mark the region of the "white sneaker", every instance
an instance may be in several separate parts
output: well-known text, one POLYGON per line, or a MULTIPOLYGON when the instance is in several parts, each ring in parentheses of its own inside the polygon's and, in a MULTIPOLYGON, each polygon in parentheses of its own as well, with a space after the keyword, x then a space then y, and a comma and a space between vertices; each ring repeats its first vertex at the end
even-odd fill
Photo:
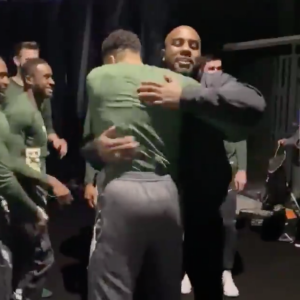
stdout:
POLYGON ((223 274, 223 292, 226 297, 238 297, 239 295, 239 291, 234 282, 231 271, 224 271, 223 274))
POLYGON ((22 289, 16 289, 16 290, 13 295, 15 300, 22 300, 23 298, 22 289))
POLYGON ((192 287, 189 279, 187 275, 185 274, 184 278, 181 283, 181 293, 183 294, 187 294, 191 293, 192 289, 192 287))

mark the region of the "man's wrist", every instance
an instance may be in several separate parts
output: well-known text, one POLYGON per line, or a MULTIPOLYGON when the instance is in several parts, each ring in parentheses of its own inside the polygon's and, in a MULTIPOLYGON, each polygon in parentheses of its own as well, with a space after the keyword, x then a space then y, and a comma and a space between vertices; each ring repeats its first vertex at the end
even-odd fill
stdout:
POLYGON ((56 184, 57 183, 57 179, 54 177, 49 175, 45 175, 47 176, 48 187, 51 188, 53 188, 56 184))
POLYGON ((51 134, 49 134, 48 137, 48 141, 53 143, 53 142, 58 139, 60 138, 56 135, 58 134, 53 133, 51 134))

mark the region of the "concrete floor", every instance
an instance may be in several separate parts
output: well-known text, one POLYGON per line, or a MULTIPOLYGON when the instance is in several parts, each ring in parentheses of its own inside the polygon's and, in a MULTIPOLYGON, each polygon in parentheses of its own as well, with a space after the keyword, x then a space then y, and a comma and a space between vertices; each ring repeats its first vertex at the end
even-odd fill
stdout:
MULTIPOLYGON (((280 300, 287 298, 291 300, 298 300, 299 280, 298 275, 300 268, 300 250, 290 244, 275 242, 264 242, 257 233, 252 232, 248 229, 242 229, 239 233, 239 241, 238 250, 242 260, 243 267, 236 280, 241 295, 239 299, 246 300, 265 300, 269 299, 280 300)), ((54 293, 52 300, 86 300, 86 260, 88 256, 90 237, 89 227, 93 222, 93 211, 87 208, 84 201, 75 201, 72 205, 61 210, 53 203, 49 209, 50 217, 50 234, 55 252, 56 262, 50 273, 47 284, 47 288, 51 289, 54 293)), ((246 208, 250 209, 259 207, 259 203, 243 196, 238 196, 238 209, 246 208)), ((193 295, 183 296, 183 300, 193 300, 193 295)))

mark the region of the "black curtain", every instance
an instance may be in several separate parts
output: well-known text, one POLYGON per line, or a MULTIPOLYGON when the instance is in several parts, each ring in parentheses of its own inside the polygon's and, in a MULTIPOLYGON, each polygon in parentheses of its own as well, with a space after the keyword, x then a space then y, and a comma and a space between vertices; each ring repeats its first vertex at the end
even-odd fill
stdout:
POLYGON ((11 75, 16 71, 12 61, 14 45, 21 41, 37 41, 41 47, 41 57, 45 58, 52 67, 56 84, 54 95, 51 102, 54 120, 54 126, 58 134, 66 139, 69 145, 69 149, 67 157, 60 162, 56 154, 52 150, 47 165, 49 172, 65 180, 82 177, 83 171, 83 162, 79 154, 79 145, 82 133, 82 128, 80 120, 77 113, 77 99, 82 102, 84 81, 81 76, 87 72, 83 59, 87 60, 87 55, 84 56, 82 52, 84 46, 86 31, 85 33, 87 15, 90 1, 70 0, 55 1, 14 1, 0 2, 0 25, 2 36, 0 47, 0 53, 5 59, 8 64, 11 75), (79 81, 82 81, 81 86, 79 81))
POLYGON ((104 38, 113 30, 120 28, 128 29, 137 33, 142 40, 144 61, 150 64, 160 65, 161 61, 160 52, 163 46, 165 35, 173 28, 180 25, 190 25, 198 31, 202 39, 202 45, 204 52, 215 52, 220 50, 222 45, 228 42, 235 42, 276 36, 278 32, 277 7, 271 0, 249 0, 245 1, 233 0, 224 1, 218 0, 209 0, 205 1, 195 0, 92 0, 20 1, 10 1, 0 2, 0 21, 1 35, 0 54, 6 59, 12 73, 15 72, 12 62, 12 50, 15 43, 26 40, 35 40, 41 44, 41 56, 48 60, 53 69, 56 86, 52 105, 54 117, 54 124, 59 135, 67 139, 69 144, 69 152, 67 157, 59 163, 55 153, 52 153, 48 167, 51 172, 66 179, 83 177, 83 162, 79 154, 79 149, 82 132, 82 126, 86 112, 85 79, 87 73, 96 66, 101 65, 101 44, 104 38))

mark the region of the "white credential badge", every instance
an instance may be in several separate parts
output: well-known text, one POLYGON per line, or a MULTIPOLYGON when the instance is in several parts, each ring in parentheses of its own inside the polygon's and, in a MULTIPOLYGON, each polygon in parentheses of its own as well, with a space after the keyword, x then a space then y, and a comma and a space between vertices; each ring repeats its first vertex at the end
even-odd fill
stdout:
POLYGON ((41 172, 41 162, 40 164, 41 149, 39 148, 26 148, 26 164, 32 168, 33 169, 37 171, 41 172))

